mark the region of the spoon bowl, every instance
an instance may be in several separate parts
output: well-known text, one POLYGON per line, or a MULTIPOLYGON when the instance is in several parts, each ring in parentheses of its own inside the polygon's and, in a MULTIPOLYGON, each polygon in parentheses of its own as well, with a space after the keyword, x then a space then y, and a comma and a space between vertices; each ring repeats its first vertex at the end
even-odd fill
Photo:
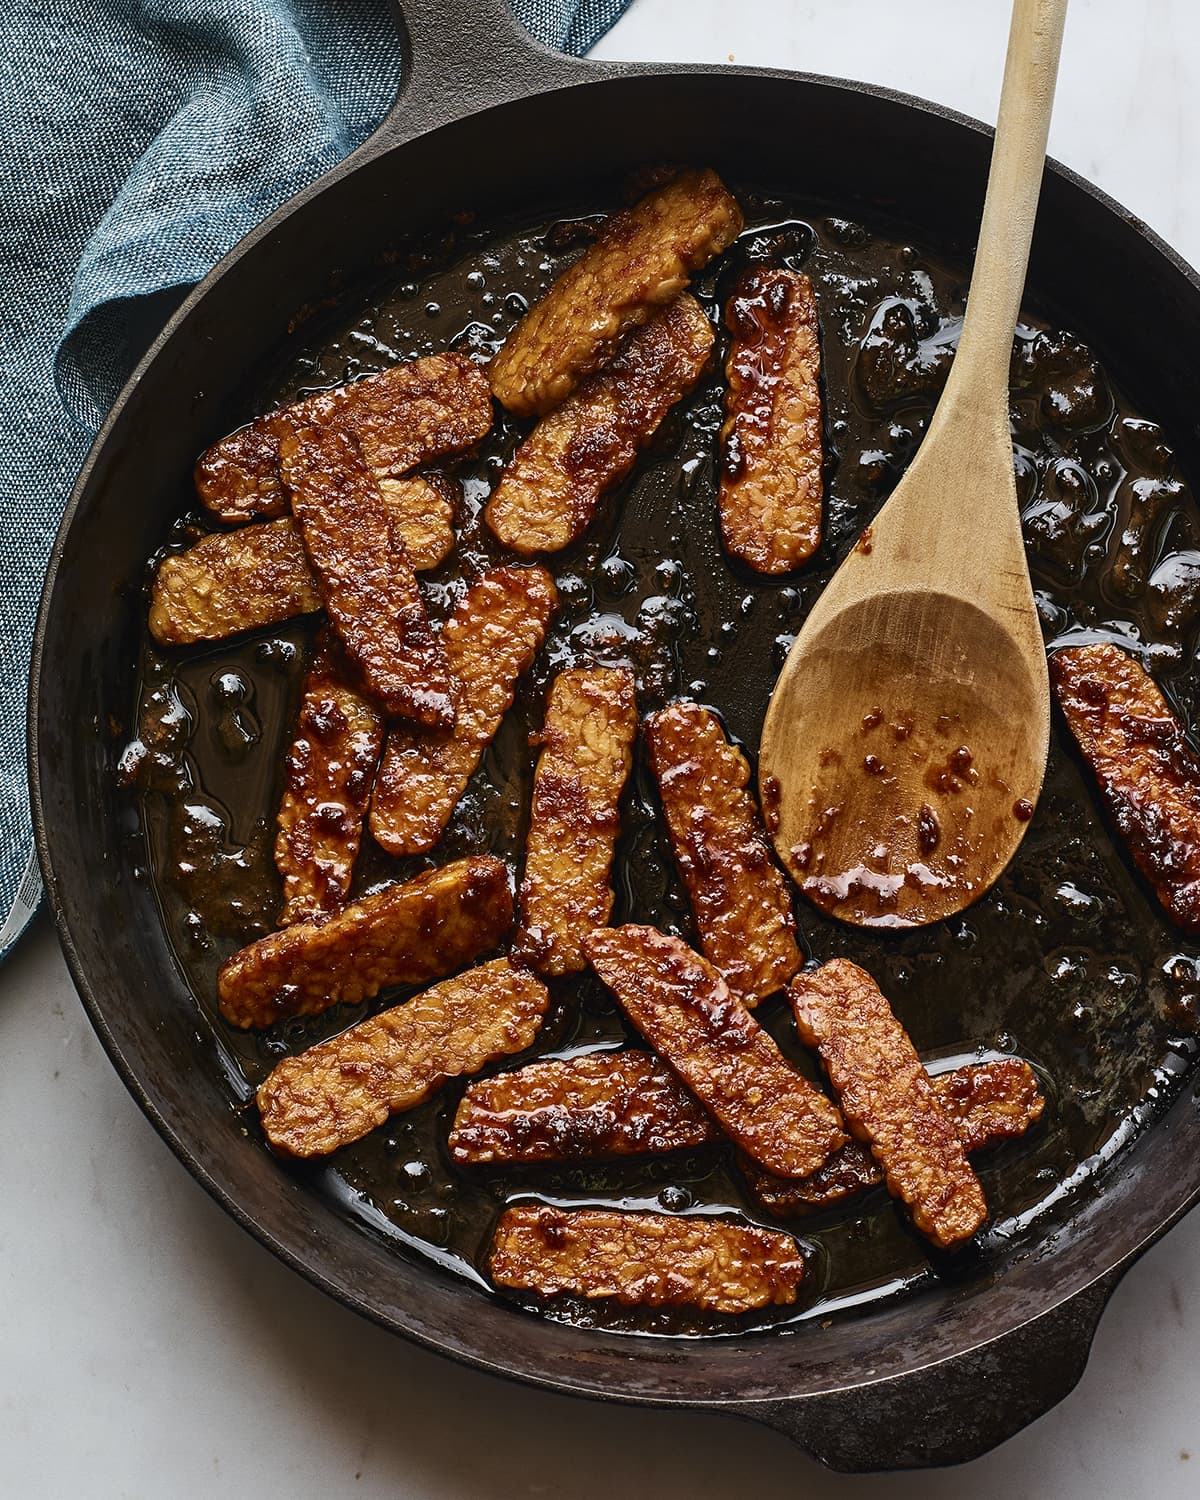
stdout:
POLYGON ((808 898, 829 914, 862 926, 914 926, 952 915, 989 888, 1015 853, 1034 809, 1045 767, 1047 725, 1037 711, 1017 722, 1012 708, 1043 701, 1045 672, 1031 672, 1023 638, 972 600, 933 589, 868 593, 829 616, 804 642, 804 673, 786 673, 772 699, 763 739, 773 747, 762 780, 764 814, 784 865, 808 898))

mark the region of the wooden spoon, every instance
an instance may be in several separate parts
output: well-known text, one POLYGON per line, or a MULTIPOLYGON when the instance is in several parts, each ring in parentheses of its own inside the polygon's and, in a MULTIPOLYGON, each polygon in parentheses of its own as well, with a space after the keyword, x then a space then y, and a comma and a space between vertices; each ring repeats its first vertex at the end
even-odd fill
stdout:
POLYGON ((951 373, 922 445, 899 486, 817 600, 786 660, 770 702, 761 744, 760 783, 768 826, 784 865, 817 906, 852 924, 905 927, 926 924, 960 911, 989 889, 1019 846, 1040 791, 1048 749, 1049 699, 1046 660, 1020 530, 1009 423, 1008 372, 1038 200, 1067 0, 1015 0, 994 149, 967 311, 951 373))

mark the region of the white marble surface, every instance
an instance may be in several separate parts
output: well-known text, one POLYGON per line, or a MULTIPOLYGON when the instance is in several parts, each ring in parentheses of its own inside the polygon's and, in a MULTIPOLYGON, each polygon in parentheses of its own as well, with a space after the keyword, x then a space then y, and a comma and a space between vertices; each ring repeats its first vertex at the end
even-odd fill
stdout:
MULTIPOLYGON (((239 1495, 406 1500, 724 1496, 925 1499, 955 1496, 1105 1500, 1142 1491, 1169 1500, 1200 1495, 1200 1214, 1185 1222, 1132 1271, 1112 1302, 1081 1386, 1057 1410, 986 1458, 957 1472, 860 1478, 826 1474, 775 1434, 728 1420, 620 1409, 541 1395, 456 1368, 363 1324, 283 1269, 219 1211, 181 1169, 127 1096, 90 1032, 44 918, 0 975, 0 1495, 18 1500, 239 1495)), ((869 78, 991 116, 1008 6, 992 0, 639 0, 599 48, 602 56, 764 63, 869 78)), ((1156 227, 1194 262, 1200 262, 1200 7, 1192 0, 1074 0, 1051 148, 1156 227)))

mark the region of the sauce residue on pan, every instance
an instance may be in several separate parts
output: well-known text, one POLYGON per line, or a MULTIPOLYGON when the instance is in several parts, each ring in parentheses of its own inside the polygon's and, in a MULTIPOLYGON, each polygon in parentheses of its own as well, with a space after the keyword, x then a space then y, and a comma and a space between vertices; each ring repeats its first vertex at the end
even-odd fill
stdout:
MULTIPOLYGON (((750 228, 694 289, 725 340, 721 311, 739 276, 756 260, 803 269, 815 282, 822 317, 827 465, 824 540, 812 562, 792 576, 767 581, 722 556, 716 517, 724 349, 581 541, 550 560, 562 603, 545 648, 433 854, 393 861, 365 838, 354 892, 478 850, 521 864, 533 760, 529 744, 551 675, 571 665, 626 666, 635 673, 643 714, 682 694, 715 706, 733 735, 752 751, 775 675, 806 611, 848 548, 870 545, 870 521, 916 449, 945 378, 961 320, 966 269, 899 238, 798 202, 741 194, 750 228)), ((1056 726, 1045 790, 1020 854, 988 896, 957 919, 903 934, 851 931, 798 902, 802 943, 814 961, 842 954, 868 967, 890 997, 923 1056, 943 1066, 1011 1053, 1032 1061, 1050 1098, 1044 1121, 1027 1137, 977 1160, 992 1214, 980 1248, 984 1271, 1039 1234, 1067 1189, 1079 1194, 1178 1092, 1197 1060, 1191 1033, 1200 1010, 1200 951, 1168 926, 1105 832, 1084 779, 1056 726)), ((215 1013, 216 968, 233 949, 272 927, 281 899, 270 848, 311 620, 226 644, 164 655, 145 642, 139 685, 139 739, 126 751, 165 922, 199 1008, 218 1039, 232 1097, 257 1132, 251 1093, 276 1060, 361 1020, 368 1007, 343 1008, 254 1035, 230 1031, 215 1013)), ((1111 638, 1144 655, 1189 725, 1197 722, 1196 686, 1185 673, 1200 611, 1200 517, 1159 427, 1131 410, 1087 348, 1072 335, 1023 323, 1014 342, 1012 420, 1019 495, 1038 604, 1048 640, 1111 638)), ((642 1162, 481 1172, 452 1167, 445 1146, 461 1083, 317 1166, 285 1167, 378 1234, 478 1283, 489 1236, 507 1200, 733 1213, 771 1226, 750 1208, 728 1154, 717 1148, 642 1162)), ((573 216, 487 235, 470 230, 431 251, 245 412, 445 347, 487 356, 588 235, 594 202, 573 216)), ((640 1312, 561 1300, 545 1315, 611 1331, 709 1335, 834 1316, 926 1287, 938 1273, 880 1189, 840 1210, 791 1222, 811 1264, 798 1305, 722 1323, 680 1311, 640 1312)), ((687 937, 691 923, 640 749, 623 807, 614 921, 648 921, 687 937)), ((483 504, 525 429, 502 414, 477 456, 460 467, 459 551, 423 584, 433 615, 444 620, 478 570, 504 559, 481 521, 483 504)), ((560 1056, 625 1043, 626 1031, 601 986, 586 976, 554 983, 554 1005, 534 1053, 560 1056)), ((912 726, 864 722, 863 774, 878 775, 912 726)), ((779 998, 756 1012, 790 1056, 815 1077, 779 998)), ((938 774, 970 780, 971 747, 953 743, 938 774)), ((943 831, 919 809, 921 847, 934 848, 943 831)))

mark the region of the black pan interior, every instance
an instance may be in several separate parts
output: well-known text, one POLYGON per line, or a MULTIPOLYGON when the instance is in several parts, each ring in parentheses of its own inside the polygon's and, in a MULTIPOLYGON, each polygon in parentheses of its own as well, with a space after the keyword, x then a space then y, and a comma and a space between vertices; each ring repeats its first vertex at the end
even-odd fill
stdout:
MULTIPOLYGON (((518 1317, 454 1278, 422 1268, 278 1167, 243 1130, 211 1035, 198 1019, 159 922, 132 799, 118 793, 114 762, 129 732, 144 564, 181 510, 181 483, 197 450, 247 416, 321 334, 363 305, 410 233, 462 214, 537 217, 610 201, 618 173, 651 159, 710 161, 733 180, 766 182, 865 222, 905 221, 916 244, 962 257, 976 222, 986 162, 986 140, 967 127, 892 100, 809 81, 687 76, 620 81, 506 108, 367 164, 266 233, 189 312, 122 409, 88 479, 48 603, 36 708, 42 814, 74 964, 110 1047, 137 1092, 190 1162, 265 1239, 353 1305, 451 1351, 528 1376, 611 1393, 616 1368, 622 1394, 652 1399, 751 1399, 834 1386, 867 1365, 880 1375, 985 1340, 1055 1302, 1136 1249, 1194 1190, 1195 1091, 1190 1082, 1162 1100, 1163 1116, 1086 1195, 1064 1198, 1052 1241, 1021 1245, 961 1277, 931 1284, 917 1297, 793 1338, 671 1343, 637 1337, 615 1341, 518 1317), (512 146, 535 137, 542 144, 535 161, 512 146), (1040 1259, 1053 1255, 1054 1277, 1037 1273, 1040 1259), (636 1348, 636 1376, 624 1359, 636 1348)), ((1186 472, 1195 467, 1195 380, 1184 355, 1200 320, 1189 276, 1093 197, 1062 177, 1049 179, 1031 278, 1033 312, 1076 329, 1095 348, 1137 408, 1164 423, 1186 472)), ((726 700, 735 732, 754 735, 751 713, 726 700)))

